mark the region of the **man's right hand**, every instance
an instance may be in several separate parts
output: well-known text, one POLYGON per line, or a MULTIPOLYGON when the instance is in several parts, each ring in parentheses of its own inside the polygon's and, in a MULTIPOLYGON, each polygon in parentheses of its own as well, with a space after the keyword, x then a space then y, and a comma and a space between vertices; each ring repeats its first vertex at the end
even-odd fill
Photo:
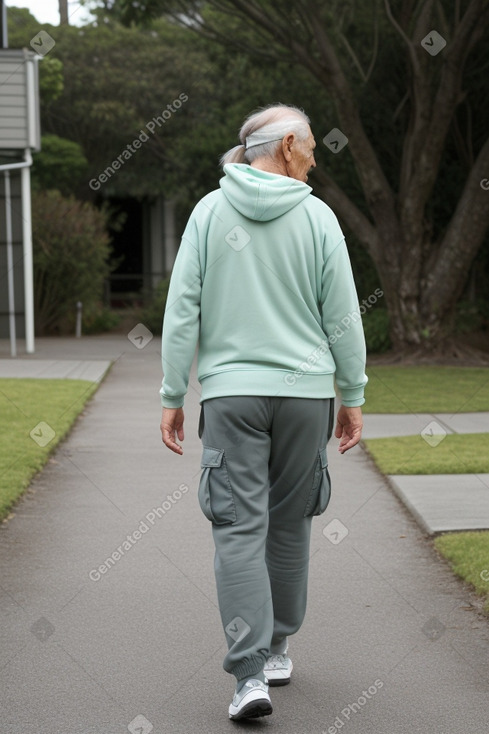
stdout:
POLYGON ((338 449, 341 455, 360 442, 363 424, 362 413, 361 407, 349 407, 342 405, 338 412, 335 432, 335 436, 340 439, 340 443, 338 449))
POLYGON ((183 449, 176 441, 176 436, 180 441, 184 441, 184 415, 183 408, 172 409, 168 408, 163 408, 160 428, 163 442, 170 450, 180 455, 183 455, 183 449))

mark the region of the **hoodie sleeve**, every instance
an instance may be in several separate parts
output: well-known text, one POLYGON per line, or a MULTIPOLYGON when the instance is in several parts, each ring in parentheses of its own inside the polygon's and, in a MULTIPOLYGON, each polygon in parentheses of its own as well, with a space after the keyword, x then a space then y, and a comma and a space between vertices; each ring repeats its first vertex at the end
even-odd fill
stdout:
POLYGON ((198 242, 195 223, 193 216, 185 229, 172 272, 163 324, 162 347, 162 363, 164 376, 160 393, 163 407, 172 408, 182 407, 188 387, 189 375, 199 335, 201 286, 202 284, 199 251, 194 243, 198 242))
POLYGON ((342 404, 349 407, 361 406, 364 402, 364 388, 367 382, 367 377, 365 373, 366 347, 360 310, 349 257, 345 241, 343 238, 326 260, 323 268, 321 301, 322 313, 322 325, 336 365, 336 384, 341 392, 342 404))

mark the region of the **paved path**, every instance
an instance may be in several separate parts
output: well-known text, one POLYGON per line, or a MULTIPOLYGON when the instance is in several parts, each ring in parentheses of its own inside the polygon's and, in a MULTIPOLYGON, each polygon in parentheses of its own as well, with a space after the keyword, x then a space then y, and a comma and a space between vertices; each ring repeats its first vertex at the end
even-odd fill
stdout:
POLYGON ((434 552, 431 544, 360 447, 340 457, 334 438, 329 447, 334 497, 325 515, 314 520, 311 554, 309 606, 305 624, 290 646, 295 666, 292 685, 272 691, 274 716, 241 727, 226 718, 234 683, 221 667, 225 649, 215 596, 211 532, 196 499, 201 448, 197 435, 198 385, 193 372, 186 408, 185 457, 174 456, 160 445, 158 391, 160 380, 159 344, 154 340, 140 351, 121 337, 104 342, 85 340, 86 359, 115 359, 113 367, 75 427, 15 511, 15 517, 0 528, 0 650, 0 729, 3 734, 122 734, 126 733, 217 734, 247 729, 276 731, 281 734, 407 734, 420 731, 432 734, 486 734, 489 717, 489 623, 476 612, 477 603, 434 552))
MULTIPOLYGON (((452 475, 440 475, 392 476, 386 477, 393 491, 410 511, 419 523, 422 529, 430 535, 445 531, 489 529, 489 474, 456 474, 452 475)), ((146 339, 139 336, 138 326, 134 328, 127 339, 123 336, 103 336, 78 339, 39 339, 36 343, 36 354, 14 359, 0 358, 0 378, 5 377, 57 377, 100 381, 107 370, 111 360, 117 360, 121 353, 142 346, 146 350, 146 339)), ((447 434, 460 433, 489 433, 489 412, 454 414, 366 414, 363 435, 365 439, 374 438, 423 434, 435 451, 438 440, 442 440, 447 434)), ((8 353, 9 345, 6 340, 0 341, 0 357, 8 353)))
POLYGON ((110 360, 78 360, 60 359, 56 360, 30 359, 22 359, 17 358, 9 360, 0 359, 0 378, 75 379, 86 380, 94 382, 100 382, 110 366, 110 360))
POLYGON ((489 433, 489 413, 485 412, 477 413, 441 414, 367 414, 363 434, 364 439, 396 436, 415 435, 425 431, 441 435, 455 433, 489 433))

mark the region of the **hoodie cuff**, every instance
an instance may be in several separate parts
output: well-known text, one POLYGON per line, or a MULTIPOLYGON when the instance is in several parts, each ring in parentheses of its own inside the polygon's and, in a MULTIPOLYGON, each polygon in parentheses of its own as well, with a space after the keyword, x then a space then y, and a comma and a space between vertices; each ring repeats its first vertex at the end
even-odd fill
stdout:
POLYGON ((178 408, 183 407, 184 403, 184 396, 170 397, 161 395, 161 403, 163 408, 167 408, 174 409, 178 408))
POLYGON ((344 406, 349 407, 358 407, 362 406, 365 402, 364 394, 364 390, 363 386, 359 388, 345 389, 341 389, 341 401, 344 406))

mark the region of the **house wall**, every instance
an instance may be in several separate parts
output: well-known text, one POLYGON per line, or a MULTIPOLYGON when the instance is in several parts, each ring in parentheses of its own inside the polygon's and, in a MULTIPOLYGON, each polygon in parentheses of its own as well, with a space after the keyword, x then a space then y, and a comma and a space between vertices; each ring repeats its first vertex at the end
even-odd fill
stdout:
MULTIPOLYGON (((22 239, 22 213, 21 190, 21 174, 19 170, 10 172, 11 201, 14 277, 15 312, 16 334, 18 338, 25 338, 24 309, 23 248, 22 239)), ((5 179, 4 173, 0 171, 0 338, 9 338, 8 279, 6 235, 5 179)))
POLYGON ((24 151, 27 147, 36 150, 40 150, 39 97, 37 60, 34 53, 28 51, 12 49, 0 49, 0 150, 24 151))
MULTIPOLYGON (((1 48, 0 53, 0 164, 20 162, 25 159, 25 150, 36 151, 40 149, 39 95, 37 55, 26 49, 15 49, 1 48)), ((16 337, 25 338, 22 226, 21 179, 21 170, 10 171, 12 228, 13 240, 13 262, 15 305, 16 337)), ((6 238, 5 173, 0 170, 0 338, 8 338, 10 333, 9 325, 8 272, 6 238)))

